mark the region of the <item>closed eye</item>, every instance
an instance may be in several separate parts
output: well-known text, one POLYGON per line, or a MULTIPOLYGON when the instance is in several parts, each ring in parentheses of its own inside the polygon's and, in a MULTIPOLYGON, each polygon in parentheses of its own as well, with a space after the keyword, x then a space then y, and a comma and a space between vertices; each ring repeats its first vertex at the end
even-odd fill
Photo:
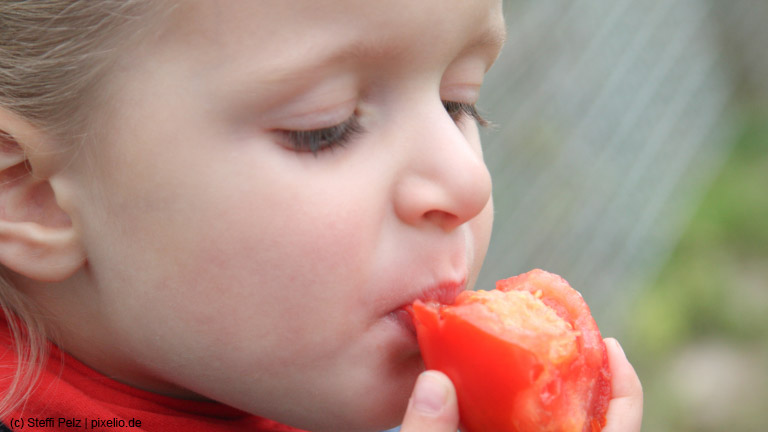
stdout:
POLYGON ((322 151, 346 144, 358 134, 365 132, 356 115, 354 115, 340 124, 325 128, 308 130, 289 130, 279 131, 283 137, 294 150, 300 152, 312 152, 315 156, 322 151))
POLYGON ((459 122, 464 117, 468 117, 477 122, 480 126, 485 127, 489 126, 491 123, 479 114, 475 105, 473 104, 450 101, 443 101, 443 105, 450 116, 455 122, 459 122))
MULTIPOLYGON (((284 130, 278 131, 284 140, 297 152, 312 152, 315 156, 322 151, 332 149, 338 146, 343 146, 359 134, 363 133, 364 129, 360 123, 356 114, 342 123, 330 127, 310 130, 284 130)), ((492 124, 479 114, 475 105, 467 103, 450 101, 443 101, 443 107, 456 124, 465 118, 469 118, 477 122, 480 126, 486 127, 492 124)))

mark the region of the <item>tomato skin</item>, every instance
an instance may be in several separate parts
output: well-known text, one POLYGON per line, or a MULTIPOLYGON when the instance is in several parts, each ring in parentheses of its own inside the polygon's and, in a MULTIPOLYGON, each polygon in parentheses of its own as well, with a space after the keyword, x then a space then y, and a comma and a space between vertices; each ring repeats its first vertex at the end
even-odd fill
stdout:
POLYGON ((596 324, 583 298, 559 276, 539 270, 533 271, 497 282, 497 290, 505 292, 516 290, 534 294, 577 332, 575 354, 556 364, 541 352, 547 352, 547 336, 520 335, 499 326, 499 317, 473 299, 470 292, 461 294, 453 305, 443 305, 435 302, 425 303, 417 300, 413 305, 412 314, 423 359, 427 368, 443 371, 456 386, 463 432, 598 432, 603 428, 611 390, 606 348, 596 324))

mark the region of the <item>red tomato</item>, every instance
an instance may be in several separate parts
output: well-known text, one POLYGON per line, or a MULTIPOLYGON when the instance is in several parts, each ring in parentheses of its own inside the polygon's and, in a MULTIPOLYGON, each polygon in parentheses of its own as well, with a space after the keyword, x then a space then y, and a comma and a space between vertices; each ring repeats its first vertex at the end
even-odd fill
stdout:
POLYGON ((540 270, 533 271, 498 282, 495 291, 463 291, 452 305, 415 301, 412 312, 425 367, 443 372, 454 382, 457 392, 463 432, 599 432, 605 424, 605 416, 611 392, 606 348, 597 326, 582 296, 559 276, 540 270))

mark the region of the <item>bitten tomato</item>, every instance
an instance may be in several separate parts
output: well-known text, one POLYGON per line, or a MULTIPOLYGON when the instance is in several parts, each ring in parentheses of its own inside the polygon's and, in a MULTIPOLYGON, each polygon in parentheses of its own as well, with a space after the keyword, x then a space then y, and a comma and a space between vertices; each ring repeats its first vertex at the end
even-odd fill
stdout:
POLYGON ((463 432, 599 432, 605 424, 605 416, 611 392, 606 348, 597 326, 582 296, 560 277, 542 270, 534 270, 527 273, 497 282, 496 291, 463 291, 452 305, 418 301, 413 304, 412 314, 422 355, 427 368, 442 371, 450 378, 456 387, 463 432))

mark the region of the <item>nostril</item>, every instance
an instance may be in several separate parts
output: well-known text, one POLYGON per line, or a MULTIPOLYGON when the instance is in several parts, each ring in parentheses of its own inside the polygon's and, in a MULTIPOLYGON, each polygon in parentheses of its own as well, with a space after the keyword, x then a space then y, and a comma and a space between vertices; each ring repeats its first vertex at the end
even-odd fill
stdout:
POLYGON ((424 213, 424 218, 431 223, 438 226, 445 231, 451 231, 461 225, 462 221, 458 216, 448 212, 441 210, 431 210, 424 213))

